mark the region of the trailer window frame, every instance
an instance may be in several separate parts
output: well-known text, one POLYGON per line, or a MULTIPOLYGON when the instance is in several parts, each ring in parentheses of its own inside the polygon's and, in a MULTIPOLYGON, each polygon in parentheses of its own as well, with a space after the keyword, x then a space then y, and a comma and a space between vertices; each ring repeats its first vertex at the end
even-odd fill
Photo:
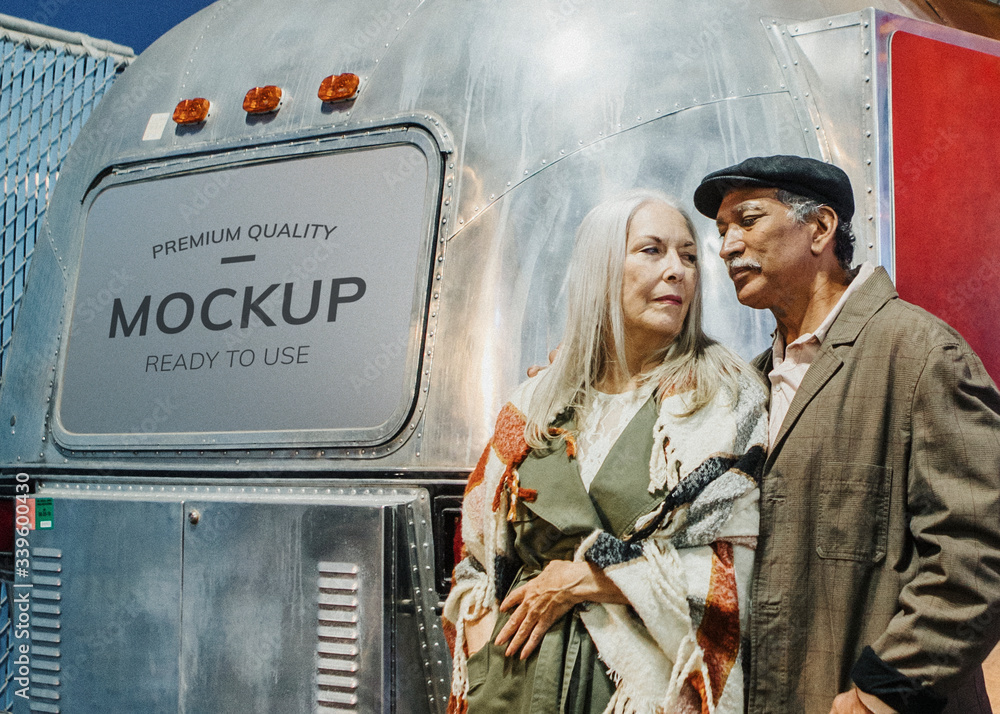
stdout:
POLYGON ((94 451, 185 449, 290 449, 298 447, 332 449, 331 456, 379 456, 399 448, 413 432, 412 423, 419 418, 430 370, 424 367, 432 276, 437 255, 443 248, 437 237, 448 146, 443 147, 437 131, 416 122, 367 128, 344 134, 291 140, 185 156, 177 155, 156 161, 112 167, 99 173, 85 196, 79 232, 84 235, 92 206, 107 192, 123 186, 295 160, 404 146, 417 149, 426 159, 427 169, 420 229, 420 243, 416 248, 416 272, 403 360, 404 386, 386 419, 377 425, 306 428, 251 428, 160 431, 141 429, 104 431, 79 429, 77 424, 64 424, 63 400, 66 395, 67 355, 72 355, 73 317, 77 317, 79 279, 85 255, 71 278, 73 286, 68 292, 63 344, 56 367, 55 397, 51 423, 54 442, 64 449, 94 451))

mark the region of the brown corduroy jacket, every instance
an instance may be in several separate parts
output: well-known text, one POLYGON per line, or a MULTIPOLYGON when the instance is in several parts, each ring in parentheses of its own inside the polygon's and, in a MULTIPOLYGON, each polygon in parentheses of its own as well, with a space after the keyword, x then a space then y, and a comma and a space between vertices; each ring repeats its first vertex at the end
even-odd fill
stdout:
MULTIPOLYGON (((834 696, 851 688, 851 670, 865 646, 870 646, 882 661, 949 698, 948 712, 989 713, 978 667, 1000 635, 1000 395, 977 356, 954 330, 921 309, 899 299, 887 274, 880 267, 844 305, 796 394, 766 464, 761 490, 761 531, 754 574, 750 632, 751 660, 748 707, 749 714, 828 714, 834 696)), ((769 351, 754 362, 765 374, 772 368, 769 351)))

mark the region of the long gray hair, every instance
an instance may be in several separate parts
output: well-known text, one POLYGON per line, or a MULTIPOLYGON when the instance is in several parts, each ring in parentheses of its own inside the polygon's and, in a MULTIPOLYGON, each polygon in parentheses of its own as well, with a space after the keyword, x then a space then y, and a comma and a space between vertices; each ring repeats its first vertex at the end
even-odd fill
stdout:
MULTIPOLYGON (((567 320, 562 345, 553 364, 536 378, 539 382, 528 405, 526 439, 532 448, 546 448, 551 440, 562 438, 549 433, 549 428, 560 413, 569 408, 579 416, 592 403, 596 384, 611 369, 619 370, 626 379, 631 379, 625 355, 625 334, 622 295, 628 231, 633 217, 646 203, 662 203, 676 210, 683 218, 691 239, 699 243, 693 223, 687 213, 669 196, 657 190, 637 189, 599 205, 590 211, 580 224, 569 269, 567 320)), ((693 414, 712 400, 720 387, 728 386, 734 396, 737 392, 737 375, 750 368, 738 357, 702 332, 702 291, 699 271, 695 292, 680 333, 664 350, 659 366, 640 376, 641 383, 656 382, 661 395, 674 391, 689 392, 687 414, 693 414)))

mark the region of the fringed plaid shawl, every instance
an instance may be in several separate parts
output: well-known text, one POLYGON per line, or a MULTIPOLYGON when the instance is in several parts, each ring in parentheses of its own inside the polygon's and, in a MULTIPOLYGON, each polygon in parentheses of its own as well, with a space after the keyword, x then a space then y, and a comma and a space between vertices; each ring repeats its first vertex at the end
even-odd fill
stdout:
MULTIPOLYGON (((750 377, 741 377, 738 396, 721 389, 712 402, 690 417, 674 416, 686 411, 684 393, 660 399, 649 463, 649 493, 665 492, 665 497, 620 537, 599 529, 582 539, 574 557, 600 566, 627 597, 631 606, 591 603, 580 607, 580 615, 617 689, 607 711, 625 713, 740 714, 743 709, 743 686, 740 662, 742 603, 752 568, 752 552, 758 531, 757 484, 766 452, 766 395, 762 386, 750 377)), ((538 493, 521 487, 518 469, 530 452, 524 438, 525 420, 521 407, 527 404, 535 382, 528 380, 501 411, 493 436, 468 481, 461 519, 465 558, 455 567, 453 587, 444 609, 445 631, 453 652, 453 677, 449 712, 464 712, 468 685, 465 625, 498 608, 508 575, 502 565, 516 558, 511 521, 521 501, 533 502, 538 493)), ((567 434, 567 457, 573 458, 573 439, 567 434)))

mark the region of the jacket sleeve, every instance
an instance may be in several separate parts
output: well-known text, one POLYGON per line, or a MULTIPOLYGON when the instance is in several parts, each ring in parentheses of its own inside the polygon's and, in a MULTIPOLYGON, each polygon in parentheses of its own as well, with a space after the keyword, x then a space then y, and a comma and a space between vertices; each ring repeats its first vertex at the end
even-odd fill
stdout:
POLYGON ((915 557, 919 563, 916 576, 901 591, 898 610, 882 636, 860 658, 851 675, 858 686, 901 711, 936 711, 934 691, 945 692, 983 660, 1000 637, 1000 396, 979 359, 961 342, 932 347, 916 384, 913 399, 910 461, 907 475, 907 507, 915 557))

